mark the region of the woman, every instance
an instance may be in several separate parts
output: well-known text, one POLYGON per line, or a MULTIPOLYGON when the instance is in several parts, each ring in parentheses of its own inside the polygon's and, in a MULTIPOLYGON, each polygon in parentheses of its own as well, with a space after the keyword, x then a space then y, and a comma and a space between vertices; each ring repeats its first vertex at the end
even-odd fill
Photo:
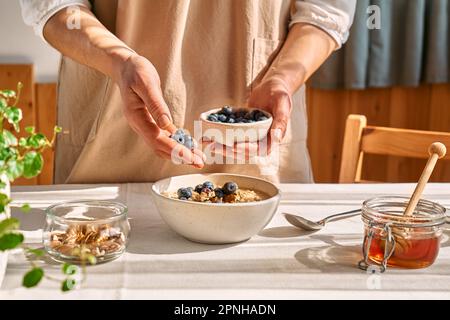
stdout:
MULTIPOLYGON (((21 0, 24 18, 51 45, 63 54, 58 87, 58 122, 66 132, 57 141, 55 183, 85 183, 153 181, 163 177, 193 172, 229 172, 262 175, 260 167, 269 167, 279 160, 279 170, 270 173, 267 178, 276 182, 312 182, 312 177, 306 143, 307 128, 304 83, 332 52, 346 41, 353 17, 356 0, 211 0, 136 0, 132 1, 88 0, 21 0), (177 143, 169 136, 178 128, 185 128, 192 132, 194 124, 200 113, 221 105, 231 105, 263 108, 271 112, 274 118, 268 150, 278 150, 277 157, 268 157, 266 162, 238 164, 206 164, 203 152, 184 149, 180 154, 187 165, 177 165, 170 160, 177 143)), ((238 158, 243 151, 242 146, 235 146, 230 153, 238 158)), ((253 150, 259 146, 247 144, 244 151, 253 150)), ((225 148, 215 147, 215 152, 223 152, 225 148)))

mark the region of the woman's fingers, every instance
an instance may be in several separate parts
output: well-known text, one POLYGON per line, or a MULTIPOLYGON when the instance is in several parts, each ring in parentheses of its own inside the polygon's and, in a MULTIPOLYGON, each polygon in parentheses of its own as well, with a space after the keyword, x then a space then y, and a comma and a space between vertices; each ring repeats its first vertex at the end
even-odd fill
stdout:
POLYGON ((157 71, 150 61, 143 57, 135 54, 128 58, 128 59, 121 75, 122 80, 121 82, 126 89, 127 90, 132 90, 144 103, 157 126, 172 133, 176 130, 171 115, 169 108, 166 103, 161 90, 160 79, 157 71))

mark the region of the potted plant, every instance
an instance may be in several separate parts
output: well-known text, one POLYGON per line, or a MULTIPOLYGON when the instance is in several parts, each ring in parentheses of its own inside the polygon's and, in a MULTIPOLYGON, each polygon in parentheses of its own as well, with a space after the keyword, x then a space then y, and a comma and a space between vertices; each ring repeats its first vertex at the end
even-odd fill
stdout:
MULTIPOLYGON (((10 215, 10 204, 12 200, 10 192, 10 183, 19 177, 32 178, 40 174, 44 164, 42 153, 45 149, 53 147, 57 133, 61 131, 60 127, 55 126, 53 136, 51 140, 41 133, 35 131, 34 127, 24 127, 25 136, 18 137, 22 116, 22 112, 18 105, 22 84, 19 83, 17 90, 0 90, 0 287, 4 276, 7 262, 7 252, 12 249, 21 248, 30 263, 30 269, 23 277, 23 287, 35 287, 45 275, 43 269, 37 266, 32 260, 45 254, 44 250, 28 248, 24 243, 24 236, 19 231, 20 221, 10 215)), ((64 264, 62 270, 65 275, 61 285, 63 292, 74 288, 75 282, 70 276, 76 272, 76 267, 64 264)), ((26 204, 20 208, 25 212, 30 211, 30 206, 26 204)))

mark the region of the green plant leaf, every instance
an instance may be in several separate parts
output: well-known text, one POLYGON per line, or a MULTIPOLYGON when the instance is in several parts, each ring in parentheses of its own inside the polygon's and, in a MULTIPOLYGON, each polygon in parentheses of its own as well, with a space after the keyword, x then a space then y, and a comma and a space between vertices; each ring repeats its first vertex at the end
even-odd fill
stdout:
POLYGON ((6 171, 6 173, 11 182, 12 181, 13 181, 17 178, 23 175, 24 171, 24 161, 19 160, 15 159, 10 159, 7 164, 6 171))
POLYGON ((45 253, 45 251, 40 249, 32 249, 28 248, 27 251, 27 252, 36 256, 39 257, 43 256, 45 253))
POLYGON ((74 265, 66 263, 65 262, 62 266, 62 272, 67 275, 73 275, 77 273, 78 269, 78 267, 74 265))
POLYGON ((37 149, 47 144, 47 139, 43 134, 39 133, 38 133, 31 136, 27 139, 27 143, 29 147, 30 146, 37 149))
POLYGON ((5 98, 1 97, 0 98, 0 111, 3 112, 4 110, 8 105, 7 100, 5 98))
POLYGON ((16 107, 9 107, 5 109, 4 113, 6 118, 10 124, 14 125, 18 125, 18 124, 22 119, 22 112, 20 108, 16 107))
POLYGON ((68 278, 62 282, 61 289, 63 292, 67 292, 73 290, 75 288, 76 284, 76 280, 71 278, 68 278))
POLYGON ((44 275, 44 272, 42 268, 35 267, 25 274, 22 285, 27 288, 31 288, 37 286, 42 279, 44 275))
POLYGON ((6 194, 2 193, 0 193, 0 213, 4 213, 5 211, 6 206, 11 202, 11 200, 6 194))
POLYGON ((20 221, 18 219, 14 218, 9 218, 0 222, 0 236, 4 235, 4 234, 18 229, 20 225, 20 221))
POLYGON ((36 152, 37 151, 30 151, 25 154, 23 161, 24 166, 23 169, 23 176, 26 178, 31 178, 36 176, 41 172, 43 165, 43 159, 41 154, 36 152))
POLYGON ((21 137, 20 139, 19 137, 18 145, 21 147, 27 147, 27 139, 23 137, 21 137))
POLYGON ((21 209, 22 212, 26 213, 30 212, 31 208, 32 207, 28 204, 23 204, 20 209, 21 209))
POLYGON ((33 126, 28 126, 24 128, 25 132, 32 134, 36 133, 35 132, 35 127, 33 126))
POLYGON ((11 133, 11 132, 7 130, 3 130, 2 134, 1 134, 5 143, 6 147, 13 146, 17 146, 18 142, 18 141, 15 135, 11 133))
POLYGON ((23 242, 24 238, 23 234, 17 233, 7 233, 0 237, 0 251, 3 251, 10 250, 15 248, 23 242))
POLYGON ((13 159, 17 159, 17 149, 8 147, 6 148, 0 148, 0 165, 1 167, 5 166, 5 163, 13 159))
POLYGON ((0 93, 0 95, 6 98, 15 98, 16 96, 16 92, 12 90, 1 90, 0 93))

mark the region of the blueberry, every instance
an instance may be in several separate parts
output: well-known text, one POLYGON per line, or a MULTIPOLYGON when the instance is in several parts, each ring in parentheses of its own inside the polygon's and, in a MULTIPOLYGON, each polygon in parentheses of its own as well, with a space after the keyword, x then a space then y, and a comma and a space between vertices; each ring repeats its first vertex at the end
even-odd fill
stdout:
POLYGON ((203 188, 203 184, 200 184, 195 187, 195 192, 200 193, 201 193, 201 192, 203 188))
POLYGON ((183 142, 185 143, 183 143, 185 147, 191 150, 195 149, 196 145, 195 141, 191 136, 187 135, 185 136, 184 137, 185 141, 183 142))
POLYGON ((235 117, 238 118, 244 118, 247 112, 245 109, 241 109, 235 112, 235 117))
POLYGON ((251 120, 249 119, 253 119, 254 115, 254 111, 250 111, 246 113, 244 117, 244 119, 251 120))
POLYGON ((208 181, 204 182, 202 186, 204 187, 202 188, 207 188, 211 190, 215 189, 214 188, 214 184, 212 182, 208 181))
POLYGON ((260 121, 267 120, 268 118, 265 113, 259 110, 257 110, 254 115, 254 118, 252 118, 256 121, 260 121))
POLYGON ((236 183, 232 182, 228 182, 226 183, 225 183, 222 189, 223 189, 223 191, 226 195, 233 194, 238 190, 238 187, 236 183))
POLYGON ((239 117, 235 119, 235 122, 238 123, 242 123, 244 119, 241 117, 239 117))
POLYGON ((182 136, 186 135, 186 131, 185 133, 184 129, 180 128, 175 131, 175 135, 184 135, 182 136))
POLYGON ((235 123, 235 119, 231 118, 228 118, 227 122, 231 124, 235 123))
POLYGON ((215 190, 214 188, 215 197, 219 198, 223 198, 224 196, 224 191, 220 188, 216 188, 215 190))
POLYGON ((192 197, 192 193, 191 189, 187 188, 180 188, 179 190, 178 188, 177 194, 179 199, 184 198, 188 199, 192 197))
POLYGON ((219 122, 217 114, 210 114, 209 116, 208 114, 207 120, 210 121, 215 122, 219 122))
POLYGON ((221 122, 226 122, 227 120, 227 116, 223 114, 220 114, 216 117, 218 117, 218 121, 221 122))
POLYGON ((230 116, 233 112, 232 108, 228 106, 224 106, 221 110, 220 113, 227 116, 230 116))
POLYGON ((268 119, 268 117, 264 115, 263 115, 259 117, 258 117, 257 121, 263 121, 268 119))
POLYGON ((183 134, 176 133, 172 135, 171 138, 180 144, 183 144, 184 146, 185 140, 185 135, 183 134))

